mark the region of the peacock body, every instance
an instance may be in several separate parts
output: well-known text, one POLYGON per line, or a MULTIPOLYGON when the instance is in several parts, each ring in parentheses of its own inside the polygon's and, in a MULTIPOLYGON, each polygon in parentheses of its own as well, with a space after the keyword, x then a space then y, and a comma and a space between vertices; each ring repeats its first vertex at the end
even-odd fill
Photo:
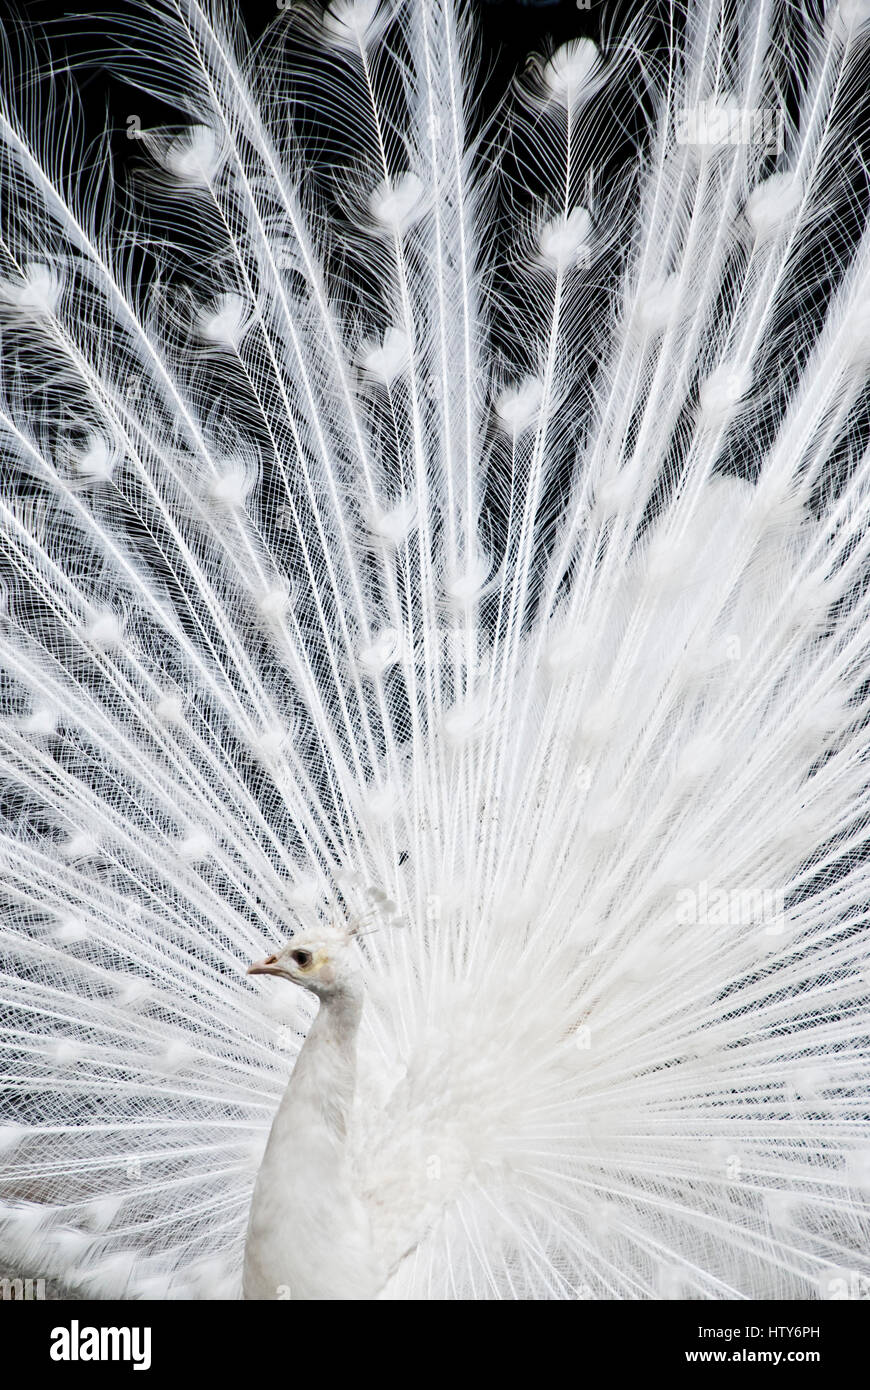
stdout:
POLYGON ((0 1040, 4 1081, 0 1257, 96 1296, 236 1298, 264 1298, 827 1298, 868 1280, 867 660, 870 637, 870 232, 866 222, 868 5, 854 0, 806 15, 776 0, 705 1, 664 11, 662 46, 644 17, 600 45, 578 39, 529 64, 493 117, 482 116, 468 14, 449 0, 336 0, 326 11, 286 10, 254 51, 231 15, 205 0, 126 1, 107 62, 135 88, 179 111, 178 128, 141 131, 131 181, 115 180, 108 139, 84 152, 74 96, 10 28, 0 108, 0 442, 2 853, 0 1040), (301 989, 245 971, 267 949, 301 989))

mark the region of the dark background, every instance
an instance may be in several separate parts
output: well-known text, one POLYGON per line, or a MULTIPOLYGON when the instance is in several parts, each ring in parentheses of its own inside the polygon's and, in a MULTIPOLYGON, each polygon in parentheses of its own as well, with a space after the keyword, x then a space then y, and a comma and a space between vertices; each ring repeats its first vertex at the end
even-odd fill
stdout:
MULTIPOLYGON (((620 32, 633 16, 656 10, 655 1, 633 0, 465 0, 475 21, 480 49, 484 110, 492 109, 518 69, 522 69, 530 54, 548 51, 568 39, 584 36, 600 41, 606 35, 620 32)), ((111 15, 125 10, 125 0, 102 4, 73 0, 0 0, 0 23, 12 26, 21 19, 45 28, 55 60, 65 51, 76 64, 84 63, 77 82, 82 95, 86 119, 104 128, 108 108, 111 124, 125 134, 125 112, 131 101, 122 84, 110 78, 99 64, 89 64, 87 29, 94 35, 111 30, 111 15), (79 15, 89 16, 82 24, 79 15)), ((270 24, 292 14, 297 0, 227 0, 228 5, 235 4, 252 39, 256 40, 270 24)), ((136 109, 145 127, 172 121, 175 114, 136 93, 136 109)))

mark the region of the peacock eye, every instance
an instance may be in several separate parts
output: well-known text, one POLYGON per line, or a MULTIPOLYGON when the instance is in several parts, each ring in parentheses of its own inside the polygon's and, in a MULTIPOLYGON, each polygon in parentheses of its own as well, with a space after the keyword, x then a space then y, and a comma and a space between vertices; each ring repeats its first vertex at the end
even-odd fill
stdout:
POLYGON ((311 952, 303 950, 291 951, 291 959, 302 968, 306 967, 310 964, 312 957, 311 952))

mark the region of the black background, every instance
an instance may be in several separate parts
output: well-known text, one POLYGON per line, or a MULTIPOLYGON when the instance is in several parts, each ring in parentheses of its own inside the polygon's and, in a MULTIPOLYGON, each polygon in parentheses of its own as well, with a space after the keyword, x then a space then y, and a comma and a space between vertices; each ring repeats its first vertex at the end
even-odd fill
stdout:
MULTIPOLYGON (((600 41, 604 35, 619 33, 634 16, 654 12, 657 5, 641 0, 579 0, 522 0, 465 0, 477 30, 484 87, 484 107, 491 107, 532 53, 547 51, 568 39, 584 36, 600 41)), ((13 25, 17 19, 45 27, 55 58, 65 49, 76 63, 85 63, 76 83, 82 95, 87 120, 103 126, 108 109, 110 122, 124 134, 131 95, 98 65, 88 65, 88 27, 95 33, 111 29, 111 15, 125 9, 124 0, 106 4, 88 4, 87 0, 0 0, 0 21, 13 25), (76 18, 81 15, 90 17, 83 27, 76 18)), ((282 21, 282 13, 291 15, 296 0, 235 0, 251 39, 256 40, 270 24, 282 21)), ((145 128, 166 121, 172 122, 175 114, 136 93, 135 106, 145 128)), ((306 0, 306 4, 319 4, 321 0, 306 0)))

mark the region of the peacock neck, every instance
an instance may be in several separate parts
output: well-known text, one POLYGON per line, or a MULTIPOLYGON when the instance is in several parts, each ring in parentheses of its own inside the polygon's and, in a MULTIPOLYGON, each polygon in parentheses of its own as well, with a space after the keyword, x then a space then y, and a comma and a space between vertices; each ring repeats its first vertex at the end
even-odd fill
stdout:
POLYGON ((283 1131, 288 1123, 292 1128, 301 1117, 308 1123, 313 1112, 318 1112, 327 1129, 337 1142, 345 1139, 355 1090, 357 1037, 362 1012, 362 995, 351 989, 321 999, 320 1007, 296 1062, 276 1119, 277 1127, 283 1131))
POLYGON ((356 1080, 356 1043, 362 1008, 362 998, 350 990, 324 998, 298 1058, 274 1121, 255 1187, 247 1235, 243 1286, 246 1298, 373 1298, 383 1282, 383 1274, 375 1258, 366 1213, 356 1192, 348 1133, 356 1080))

